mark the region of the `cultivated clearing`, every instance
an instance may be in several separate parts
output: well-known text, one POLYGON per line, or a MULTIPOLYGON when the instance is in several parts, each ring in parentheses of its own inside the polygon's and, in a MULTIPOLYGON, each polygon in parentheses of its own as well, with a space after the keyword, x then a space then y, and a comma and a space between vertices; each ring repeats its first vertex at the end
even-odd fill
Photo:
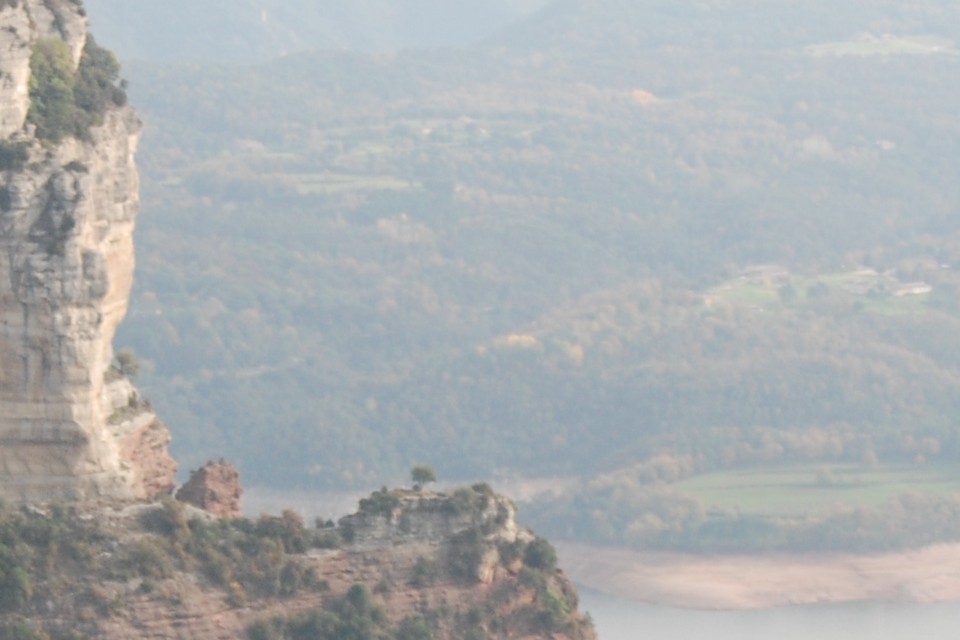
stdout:
POLYGON ((838 506, 879 506, 887 500, 907 493, 931 496, 942 496, 960 492, 960 472, 955 465, 937 464, 902 464, 884 465, 876 468, 850 463, 831 464, 805 464, 771 467, 740 468, 698 475, 677 483, 676 488, 701 501, 707 511, 738 510, 745 515, 794 516, 815 515, 838 506))

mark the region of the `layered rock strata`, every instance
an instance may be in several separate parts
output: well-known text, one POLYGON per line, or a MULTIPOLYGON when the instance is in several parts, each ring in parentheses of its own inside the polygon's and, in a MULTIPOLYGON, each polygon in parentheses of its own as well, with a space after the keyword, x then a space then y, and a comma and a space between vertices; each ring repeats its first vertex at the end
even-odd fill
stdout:
POLYGON ((505 572, 509 564, 500 552, 504 545, 526 545, 536 539, 530 531, 519 526, 516 521, 516 507, 509 498, 493 493, 484 483, 469 489, 460 489, 452 495, 421 491, 380 491, 361 501, 359 511, 340 519, 338 526, 355 550, 365 552, 389 549, 402 544, 412 548, 439 549, 466 533, 475 534, 476 544, 483 549, 470 569, 470 578, 488 585, 505 572))
POLYGON ((67 0, 21 0, 0 4, 0 140, 26 151, 26 160, 0 174, 0 496, 14 500, 143 499, 172 490, 176 466, 167 452, 169 432, 113 363, 113 334, 127 310, 134 268, 133 227, 139 205, 138 180, 134 156, 142 124, 130 107, 110 107, 84 141, 69 136, 57 144, 38 140, 28 120, 31 49, 39 41, 59 38, 66 42, 76 68, 86 40, 85 20, 78 2, 67 0))

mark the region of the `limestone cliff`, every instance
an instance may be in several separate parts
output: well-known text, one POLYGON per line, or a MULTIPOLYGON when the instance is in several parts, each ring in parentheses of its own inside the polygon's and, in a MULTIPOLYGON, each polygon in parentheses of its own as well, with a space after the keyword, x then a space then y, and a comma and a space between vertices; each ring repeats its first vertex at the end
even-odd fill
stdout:
POLYGON ((78 0, 10 0, 0 3, 0 140, 23 155, 16 162, 7 162, 0 176, 0 496, 13 499, 44 500, 114 498, 148 498, 172 490, 175 465, 167 453, 169 434, 129 382, 113 366, 112 337, 126 312, 134 270, 133 227, 139 204, 137 170, 133 159, 142 125, 131 107, 111 105, 81 139, 69 134, 57 142, 39 139, 27 118, 30 107, 31 54, 38 42, 63 41, 76 70, 87 40, 85 19, 78 0))
POLYGON ((527 530, 516 524, 516 508, 511 501, 490 491, 486 485, 481 484, 471 488, 463 488, 449 495, 427 492, 378 491, 361 501, 359 512, 340 519, 339 526, 355 550, 373 551, 405 544, 411 547, 437 547, 453 542, 467 544, 484 550, 467 569, 466 577, 485 583, 491 582, 510 564, 502 557, 501 550, 513 546, 524 546, 534 541, 535 537, 527 530), (467 540, 465 536, 474 536, 474 540, 467 540))

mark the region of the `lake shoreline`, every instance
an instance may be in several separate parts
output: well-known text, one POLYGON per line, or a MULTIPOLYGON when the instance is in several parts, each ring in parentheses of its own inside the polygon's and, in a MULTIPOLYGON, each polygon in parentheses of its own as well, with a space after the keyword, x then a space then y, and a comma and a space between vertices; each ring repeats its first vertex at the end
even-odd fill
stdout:
POLYGON ((894 553, 862 554, 808 554, 720 555, 710 556, 676 553, 637 551, 621 548, 604 548, 576 543, 555 541, 561 560, 561 566, 574 582, 601 593, 640 602, 678 608, 710 610, 738 610, 767 609, 795 605, 871 602, 935 603, 960 600, 960 544, 945 544, 894 553))
MULTIPOLYGON (((944 544, 894 553, 870 554, 773 554, 703 555, 608 548, 551 539, 559 552, 560 566, 576 584, 597 592, 635 602, 683 609, 745 611, 804 605, 842 604, 863 602, 936 603, 960 601, 960 544, 944 544)), ((294 509, 307 518, 334 518, 355 511, 358 498, 369 492, 335 492, 275 490, 256 488, 245 490, 243 512, 251 518, 263 512, 276 513, 281 507, 294 509)), ((509 493, 529 497, 530 486, 514 482, 509 493)))

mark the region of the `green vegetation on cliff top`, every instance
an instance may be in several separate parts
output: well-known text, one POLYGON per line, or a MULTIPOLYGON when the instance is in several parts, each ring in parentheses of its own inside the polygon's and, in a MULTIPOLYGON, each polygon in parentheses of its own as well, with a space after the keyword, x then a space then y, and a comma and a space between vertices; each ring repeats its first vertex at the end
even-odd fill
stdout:
POLYGON ((56 143, 66 136, 74 136, 81 139, 87 139, 91 127, 101 124, 106 109, 126 104, 125 84, 119 80, 120 64, 111 52, 99 46, 92 36, 87 38, 78 68, 74 70, 69 48, 63 40, 55 39, 40 40, 34 45, 30 60, 31 76, 29 86, 31 104, 26 121, 36 126, 36 137, 56 143))

